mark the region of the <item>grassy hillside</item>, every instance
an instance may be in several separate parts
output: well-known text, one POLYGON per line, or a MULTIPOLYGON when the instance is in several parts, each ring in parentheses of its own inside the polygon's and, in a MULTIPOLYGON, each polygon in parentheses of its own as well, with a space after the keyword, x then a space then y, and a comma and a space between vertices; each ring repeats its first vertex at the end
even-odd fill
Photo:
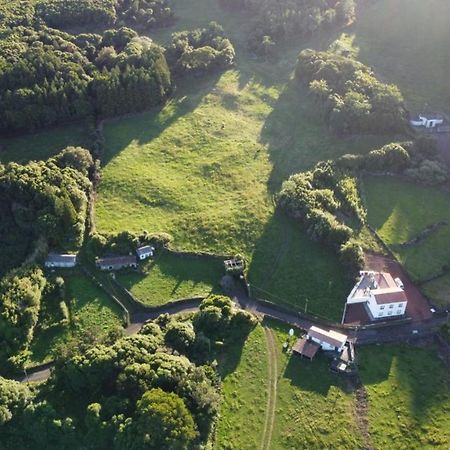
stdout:
POLYGON ((435 188, 422 186, 399 179, 390 177, 367 177, 364 182, 368 212, 368 221, 378 232, 383 239, 393 250, 413 278, 419 280, 427 278, 441 271, 442 266, 450 261, 450 225, 444 225, 429 234, 417 244, 405 248, 399 245, 416 237, 427 227, 442 221, 446 221, 450 224, 450 198, 447 192, 435 188))
POLYGON ((450 68, 450 46, 445 44, 450 41, 450 30, 448 18, 450 17, 450 3, 446 0, 359 0, 355 25, 351 30, 355 37, 354 44, 360 48, 359 59, 371 66, 388 81, 399 85, 411 111, 418 112, 427 104, 432 109, 450 114, 450 84, 447 79, 450 68))
POLYGON ((409 450, 425 448, 445 449, 450 447, 450 399, 447 382, 447 371, 442 363, 431 350, 404 346, 387 346, 373 347, 361 347, 358 352, 359 356, 361 379, 367 391, 369 402, 368 407, 369 429, 374 448, 381 449, 391 447, 394 441, 396 448, 409 450))
POLYGON ((291 226, 274 213, 273 197, 289 174, 311 167, 318 161, 351 152, 365 152, 387 141, 390 137, 358 136, 346 139, 337 138, 329 132, 306 93, 289 82, 298 51, 307 46, 325 47, 336 36, 324 33, 314 41, 293 43, 276 62, 258 62, 245 50, 247 15, 224 11, 214 2, 188 0, 182 3, 175 3, 175 11, 179 19, 174 26, 151 35, 159 42, 167 41, 170 32, 207 24, 209 20, 219 20, 236 47, 237 64, 235 69, 204 79, 193 79, 180 82, 174 97, 164 108, 128 118, 105 122, 106 150, 103 161, 103 171, 96 204, 96 223, 99 231, 141 230, 169 232, 174 235, 176 247, 186 249, 207 250, 220 253, 243 253, 250 259, 250 279, 259 286, 268 275, 277 272, 268 285, 260 286, 269 293, 297 306, 308 296, 310 301, 320 303, 314 312, 327 315, 328 302, 335 302, 340 306, 331 308, 331 317, 340 318, 341 299, 346 295, 345 276, 335 256, 318 245, 306 243, 302 232, 290 233, 291 226), (324 268, 329 284, 324 295, 322 288, 316 288, 320 268, 324 268), (294 256, 283 251, 287 234, 291 235, 289 246, 303 252, 294 256), (327 298, 334 287, 332 299, 327 298))
POLYGON ((206 257, 202 258, 179 257, 165 253, 158 256, 156 261, 148 261, 140 266, 141 272, 131 272, 119 274, 116 279, 138 299, 144 303, 153 306, 162 304, 168 301, 197 296, 205 296, 214 291, 220 290, 220 280, 224 273, 223 262, 206 257))

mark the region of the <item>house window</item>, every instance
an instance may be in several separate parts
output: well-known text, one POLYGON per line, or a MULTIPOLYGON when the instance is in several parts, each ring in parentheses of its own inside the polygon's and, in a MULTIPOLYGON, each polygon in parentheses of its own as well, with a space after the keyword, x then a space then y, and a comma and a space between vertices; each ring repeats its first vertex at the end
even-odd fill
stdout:
POLYGON ((401 315, 402 314, 402 310, 400 309, 398 310, 397 311, 397 315, 401 315))
POLYGON ((403 308, 403 304, 398 304, 398 308, 403 308))
POLYGON ((388 308, 393 309, 394 307, 394 305, 392 304, 388 306, 390 307, 388 308))
POLYGON ((385 307, 383 304, 381 307, 380 305, 380 310, 384 310, 385 308, 385 307))
POLYGON ((392 311, 389 311, 388 314, 390 317, 392 315, 392 311))
POLYGON ((379 317, 383 316, 383 312, 379 312, 378 315, 379 317))

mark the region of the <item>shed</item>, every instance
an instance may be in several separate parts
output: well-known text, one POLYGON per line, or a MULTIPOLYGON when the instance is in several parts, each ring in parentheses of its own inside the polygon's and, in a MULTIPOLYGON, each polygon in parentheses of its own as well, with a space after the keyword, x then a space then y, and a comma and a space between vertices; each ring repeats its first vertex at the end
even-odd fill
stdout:
POLYGON ((292 348, 293 353, 295 353, 303 357, 304 356, 309 359, 312 360, 315 355, 320 348, 320 346, 318 343, 308 340, 307 337, 304 337, 297 340, 297 341, 292 348))
POLYGON ((109 270, 107 271, 118 270, 130 267, 136 268, 137 266, 136 256, 112 256, 110 257, 101 258, 96 261, 96 265, 102 270, 109 270))
POLYGON ((75 267, 77 260, 77 255, 73 254, 64 254, 50 253, 47 258, 45 262, 45 267, 50 268, 68 268, 75 267))
POLYGON ((136 253, 139 260, 144 260, 154 255, 155 248, 153 246, 147 245, 146 246, 142 246, 137 248, 136 253))
POLYGON ((307 335, 308 339, 313 341, 320 345, 323 350, 332 351, 336 351, 341 352, 347 340, 347 336, 343 334, 337 332, 333 330, 324 330, 320 328, 315 326, 311 326, 309 330, 307 335))

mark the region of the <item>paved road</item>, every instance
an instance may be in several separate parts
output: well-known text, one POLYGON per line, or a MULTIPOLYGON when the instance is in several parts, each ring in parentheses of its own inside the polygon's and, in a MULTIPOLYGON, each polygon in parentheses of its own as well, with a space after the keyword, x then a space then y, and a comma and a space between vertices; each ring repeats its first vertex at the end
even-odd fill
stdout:
MULTIPOLYGON (((447 316, 439 316, 427 320, 398 324, 392 323, 382 328, 356 329, 343 331, 341 325, 338 324, 334 327, 327 324, 326 328, 346 333, 349 339, 359 345, 377 343, 400 342, 409 342, 417 339, 435 334, 435 329, 447 321, 447 316)), ((240 291, 234 298, 239 307, 262 317, 265 316, 276 319, 298 328, 307 329, 314 325, 322 325, 319 320, 311 319, 289 312, 284 312, 267 304, 248 298, 244 292, 240 291)), ((152 312, 136 314, 133 318, 133 322, 125 329, 124 334, 128 336, 137 333, 146 321, 153 319, 164 313, 172 314, 192 312, 198 310, 201 299, 195 299, 187 303, 164 306, 152 312)), ((27 376, 20 377, 16 380, 23 382, 37 382, 46 380, 50 375, 52 364, 48 364, 27 372, 27 376)))

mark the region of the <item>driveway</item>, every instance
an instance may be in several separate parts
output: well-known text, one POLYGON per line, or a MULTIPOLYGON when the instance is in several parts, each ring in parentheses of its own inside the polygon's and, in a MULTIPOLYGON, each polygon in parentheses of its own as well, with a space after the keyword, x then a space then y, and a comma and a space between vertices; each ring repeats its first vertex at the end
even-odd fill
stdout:
POLYGON ((413 321, 430 319, 432 316, 430 309, 430 305, 427 299, 413 283, 404 269, 401 264, 389 257, 372 253, 366 253, 366 270, 383 271, 388 272, 395 278, 397 277, 401 279, 404 285, 404 290, 408 299, 408 302, 406 310, 406 316, 411 318, 413 321))

